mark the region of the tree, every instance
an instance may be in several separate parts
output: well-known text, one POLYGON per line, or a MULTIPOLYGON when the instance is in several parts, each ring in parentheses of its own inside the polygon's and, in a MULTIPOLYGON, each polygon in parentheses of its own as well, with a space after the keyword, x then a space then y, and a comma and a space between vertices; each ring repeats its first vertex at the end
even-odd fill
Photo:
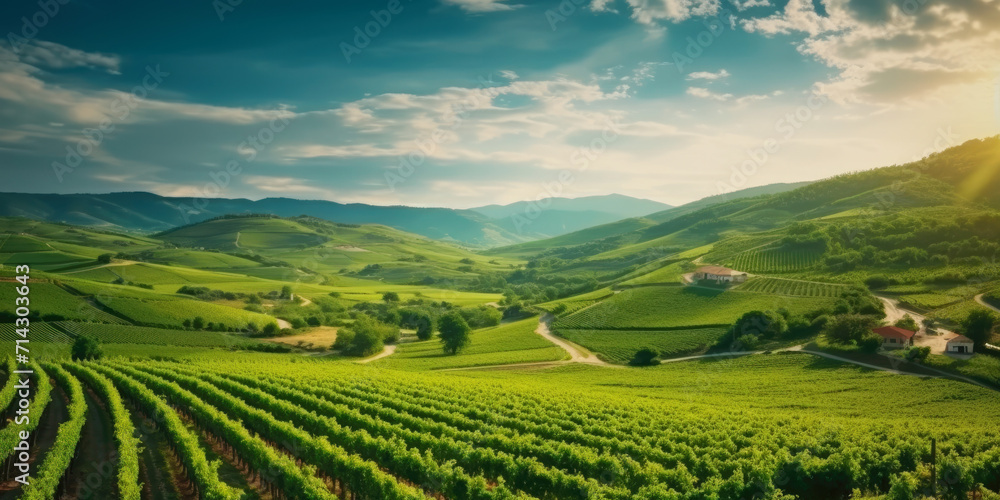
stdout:
POLYGON ((421 340, 427 340, 432 337, 434 328, 434 321, 430 314, 422 310, 414 309, 404 309, 400 311, 401 321, 401 325, 405 327, 415 329, 417 337, 421 340))
POLYGON ((281 299, 291 299, 292 294, 292 290, 291 286, 287 285, 284 285, 281 290, 280 295, 281 299))
POLYGON ((787 331, 788 326, 784 317, 776 312, 768 311, 750 311, 742 315, 734 324, 731 329, 732 338, 736 339, 746 335, 756 335, 763 338, 775 338, 779 337, 787 331))
POLYGON ((97 257, 97 262, 101 264, 107 264, 111 263, 113 258, 114 258, 114 254, 110 253, 104 253, 106 254, 102 254, 97 257))
POLYGON ((461 314, 453 311, 439 318, 438 325, 441 341, 445 353, 454 355, 469 344, 471 329, 461 314))
POLYGON ((873 316, 869 316, 856 314, 847 314, 836 317, 827 324, 826 332, 828 337, 834 341, 843 344, 853 343, 858 344, 868 335, 873 335, 873 329, 877 327, 878 322, 873 316))
POLYGON ((265 325, 262 330, 263 335, 268 336, 272 336, 277 334, 279 330, 278 325, 272 322, 265 325))
POLYGON ((193 319, 192 323, 192 327, 197 330, 202 330, 205 326, 205 320, 201 316, 197 316, 193 319))
POLYGON ((659 351, 651 347, 645 347, 636 352, 630 362, 631 365, 636 366, 649 366, 658 364, 656 358, 660 355, 659 351))
POLYGON ((918 331, 920 328, 917 322, 910 315, 906 314, 901 318, 894 323, 894 326, 908 330, 913 331, 918 331))
POLYGON ((503 316, 502 312, 495 308, 490 306, 483 305, 478 307, 462 308, 459 312, 468 325, 472 328, 480 328, 499 325, 503 316))
POLYGON ((96 339, 86 336, 80 336, 75 340, 71 350, 72 360, 98 360, 103 356, 103 352, 98 341, 96 339))
POLYGON ((386 341, 398 340, 399 331, 397 326, 380 322, 369 316, 362 314, 355 320, 350 329, 353 335, 345 353, 355 356, 370 356, 382 351, 386 341))
POLYGON ((395 302, 399 302, 400 300, 398 293, 389 291, 391 292, 384 292, 382 295, 382 300, 388 303, 395 302))
POLYGON ((991 312, 984 309, 974 309, 961 323, 961 325, 965 336, 973 340, 975 348, 980 349, 990 340, 997 320, 996 316, 991 312))

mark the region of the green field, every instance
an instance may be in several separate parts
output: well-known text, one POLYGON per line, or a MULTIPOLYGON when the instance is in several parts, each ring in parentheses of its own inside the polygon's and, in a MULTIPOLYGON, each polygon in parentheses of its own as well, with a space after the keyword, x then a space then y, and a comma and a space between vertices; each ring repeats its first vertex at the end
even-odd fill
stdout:
POLYGON ((745 312, 755 310, 776 310, 783 307, 796 315, 833 305, 831 298, 782 296, 735 290, 722 291, 697 287, 664 286, 660 287, 642 287, 623 291, 598 304, 572 315, 556 320, 557 329, 591 329, 602 330, 615 329, 626 330, 708 325, 729 325, 745 312))
POLYGON ((630 362, 638 350, 647 347, 651 347, 657 350, 663 358, 669 358, 702 353, 726 333, 729 328, 723 327, 711 327, 707 328, 666 330, 604 330, 584 329, 580 330, 566 329, 556 330, 558 335, 586 348, 608 362, 623 364, 630 362))
POLYGON ((848 288, 842 285, 775 278, 769 278, 753 277, 738 288, 742 291, 757 292, 771 294, 804 297, 822 297, 833 298, 838 297, 848 288))
MULTIPOLYGON (((259 341, 235 335, 206 331, 191 331, 145 327, 126 325, 114 325, 87 323, 60 322, 54 325, 61 330, 76 336, 86 336, 94 338, 103 343, 116 344, 127 344, 169 346, 233 347, 259 344, 259 341)), ((65 341, 69 343, 71 339, 66 337, 65 341)))
POLYGON ((395 355, 377 361, 372 365, 384 368, 410 370, 436 370, 441 369, 561 360, 567 356, 565 352, 533 332, 538 326, 538 318, 531 318, 500 326, 476 330, 471 334, 471 345, 459 355, 444 355, 440 342, 436 340, 399 344, 395 355))
POLYGON ((767 248, 750 250, 737 255, 727 264, 738 270, 751 273, 777 273, 801 271, 815 265, 821 258, 821 252, 798 250, 788 250, 777 248, 767 248))

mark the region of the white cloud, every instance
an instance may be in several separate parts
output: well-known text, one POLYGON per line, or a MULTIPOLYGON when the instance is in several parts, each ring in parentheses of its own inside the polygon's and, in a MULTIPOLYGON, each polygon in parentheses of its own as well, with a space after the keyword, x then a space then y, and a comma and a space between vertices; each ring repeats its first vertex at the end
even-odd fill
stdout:
MULTIPOLYGON (((657 22, 662 21, 677 23, 693 17, 715 15, 720 10, 720 0, 625 0, 632 11, 631 17, 638 23, 651 26, 655 26, 657 22)), ((610 0, 592 0, 591 9, 595 11, 613 11, 610 0)))
POLYGON ((717 72, 693 72, 687 75, 688 80, 700 79, 707 80, 716 80, 729 77, 730 73, 726 69, 722 69, 717 72))
POLYGON ((39 40, 31 40, 14 51, 23 63, 38 67, 45 67, 55 69, 61 69, 82 67, 96 69, 102 69, 107 72, 116 75, 120 74, 120 57, 112 54, 94 53, 71 48, 57 43, 39 40))
POLYGON ((442 0, 446 4, 456 6, 467 12, 474 13, 480 13, 512 10, 521 7, 521 5, 504 3, 508 0, 442 0))
POLYGON ((715 93, 705 88, 695 87, 689 87, 686 92, 689 95, 695 97, 720 101, 727 101, 733 98, 733 95, 728 93, 715 93))
POLYGON ((798 50, 839 71, 839 76, 817 84, 817 89, 839 103, 891 105, 940 98, 957 86, 980 82, 992 77, 1000 62, 1000 2, 972 0, 949 2, 892 2, 888 0, 853 2, 846 0, 824 0, 825 15, 821 15, 810 0, 790 0, 784 9, 768 17, 744 20, 743 28, 766 35, 802 33, 805 37, 798 45, 798 50))
POLYGON ((519 79, 519 75, 515 72, 511 70, 502 70, 499 72, 501 77, 511 81, 519 79))

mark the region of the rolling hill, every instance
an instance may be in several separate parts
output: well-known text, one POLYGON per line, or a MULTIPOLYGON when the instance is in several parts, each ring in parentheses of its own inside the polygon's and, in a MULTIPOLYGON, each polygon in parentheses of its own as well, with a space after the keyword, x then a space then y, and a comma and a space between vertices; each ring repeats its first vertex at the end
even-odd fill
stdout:
POLYGON ((379 224, 438 240, 450 241, 473 247, 489 247, 552 237, 593 225, 659 210, 667 206, 660 203, 617 195, 576 200, 554 199, 558 209, 545 210, 527 225, 515 223, 509 215, 522 208, 518 204, 467 210, 339 203, 319 200, 301 200, 286 198, 268 198, 259 200, 214 198, 206 201, 193 198, 165 197, 143 192, 103 194, 47 194, 3 193, 0 197, 0 216, 20 217, 121 231, 158 232, 224 215, 257 213, 291 217, 306 215, 345 224, 379 224), (596 208, 586 208, 587 203, 594 203, 596 208))

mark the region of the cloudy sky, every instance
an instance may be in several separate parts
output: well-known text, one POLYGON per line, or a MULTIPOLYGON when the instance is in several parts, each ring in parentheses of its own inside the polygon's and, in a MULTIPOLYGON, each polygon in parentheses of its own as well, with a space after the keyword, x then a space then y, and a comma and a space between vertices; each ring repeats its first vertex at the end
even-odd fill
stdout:
POLYGON ((259 198, 277 196, 382 204, 464 207, 546 197, 619 193, 678 204, 729 190, 765 184, 823 178, 840 173, 905 162, 965 140, 1000 134, 1000 0, 363 0, 356 2, 266 2, 255 0, 152 2, 81 0, 9 0, 2 6, 0 53, 0 161, 4 191, 76 193, 148 190, 162 195, 259 198))

